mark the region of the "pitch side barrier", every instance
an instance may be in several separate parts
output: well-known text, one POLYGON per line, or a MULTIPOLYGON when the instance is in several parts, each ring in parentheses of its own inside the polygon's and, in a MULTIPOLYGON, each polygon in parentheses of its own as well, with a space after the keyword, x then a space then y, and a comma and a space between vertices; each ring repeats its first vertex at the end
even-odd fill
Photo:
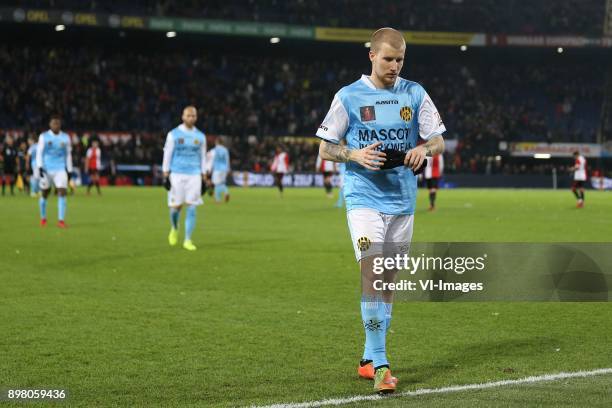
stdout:
MULTIPOLYGON (((443 188, 545 188, 554 188, 554 181, 552 175, 504 175, 498 174, 494 175, 474 174, 449 174, 442 177, 440 185, 443 188)), ((274 186, 274 175, 270 173, 258 173, 235 171, 230 178, 233 185, 255 187, 269 187, 274 186)), ((298 173, 287 173, 283 178, 283 185, 287 187, 323 187, 323 175, 319 173, 298 173)), ((569 188, 572 181, 570 176, 558 176, 556 188, 569 188)), ((341 179, 337 174, 332 177, 332 185, 337 188, 340 184, 341 179)))

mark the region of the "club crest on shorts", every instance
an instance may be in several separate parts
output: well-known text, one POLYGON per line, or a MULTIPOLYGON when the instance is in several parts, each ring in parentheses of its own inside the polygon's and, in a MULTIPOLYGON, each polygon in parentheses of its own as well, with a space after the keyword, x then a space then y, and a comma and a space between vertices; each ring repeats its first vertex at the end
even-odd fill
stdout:
POLYGON ((405 106, 400 109, 400 115, 402 119, 406 122, 409 122, 412 118, 412 110, 410 107, 406 106, 405 106))
POLYGON ((360 108, 360 117, 362 122, 372 121, 376 120, 375 106, 363 106, 361 107, 360 108))
POLYGON ((369 238, 365 237, 362 237, 357 240, 357 244, 358 248, 362 251, 366 251, 370 248, 371 244, 371 240, 369 238))

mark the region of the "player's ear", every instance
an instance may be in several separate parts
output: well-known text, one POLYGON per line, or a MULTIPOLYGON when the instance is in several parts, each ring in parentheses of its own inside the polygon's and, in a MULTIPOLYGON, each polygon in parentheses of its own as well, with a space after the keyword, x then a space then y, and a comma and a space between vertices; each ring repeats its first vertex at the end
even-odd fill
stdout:
POLYGON ((375 58, 376 54, 374 51, 370 50, 369 53, 369 58, 371 62, 373 62, 375 58))

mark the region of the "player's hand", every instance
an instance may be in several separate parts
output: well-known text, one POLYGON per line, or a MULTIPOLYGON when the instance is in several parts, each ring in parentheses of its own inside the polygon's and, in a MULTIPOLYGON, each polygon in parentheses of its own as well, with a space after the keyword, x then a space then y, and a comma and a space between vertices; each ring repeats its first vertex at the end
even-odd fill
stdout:
POLYGON ((423 164, 426 160, 426 148, 421 145, 409 150, 404 161, 404 166, 411 168, 413 172, 419 170, 423 164))
POLYGON ((373 144, 361 149, 355 150, 350 150, 349 160, 353 161, 361 165, 367 169, 372 170, 379 170, 383 165, 386 160, 386 153, 376 150, 380 146, 382 145, 382 142, 377 142, 373 144))
POLYGON ((68 181, 69 183, 72 177, 72 173, 67 170, 66 171, 68 181))
POLYGON ((202 197, 206 192, 208 187, 208 181, 206 175, 203 174, 202 176, 201 183, 201 193, 202 197))
POLYGON ((39 170, 39 177, 42 178, 44 177, 45 173, 45 172, 44 168, 41 167, 37 170, 39 170))
POLYGON ((165 176, 164 175, 163 184, 164 188, 168 191, 170 191, 171 187, 171 183, 170 180, 169 175, 165 176))

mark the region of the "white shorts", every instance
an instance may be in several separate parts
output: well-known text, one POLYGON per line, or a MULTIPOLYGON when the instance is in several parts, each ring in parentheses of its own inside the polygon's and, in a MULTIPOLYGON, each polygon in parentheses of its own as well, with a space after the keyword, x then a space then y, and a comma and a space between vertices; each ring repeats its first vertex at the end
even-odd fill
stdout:
POLYGON ((347 219, 356 258, 359 262, 364 256, 378 255, 391 256, 407 254, 409 251, 413 230, 413 215, 392 215, 380 213, 376 210, 367 208, 359 208, 347 211, 347 219))
POLYGON ((43 177, 40 178, 39 185, 42 190, 46 190, 50 188, 52 183, 56 188, 60 189, 66 189, 68 184, 68 177, 66 171, 60 170, 62 171, 49 172, 45 172, 43 177))
POLYGON ((190 205, 201 205, 203 202, 201 196, 201 190, 202 176, 200 175, 179 174, 171 173, 170 176, 171 189, 168 193, 168 207, 174 207, 185 204, 190 205))
POLYGON ((212 176, 212 182, 214 185, 225 184, 227 180, 227 172, 219 171, 213 171, 212 176))

